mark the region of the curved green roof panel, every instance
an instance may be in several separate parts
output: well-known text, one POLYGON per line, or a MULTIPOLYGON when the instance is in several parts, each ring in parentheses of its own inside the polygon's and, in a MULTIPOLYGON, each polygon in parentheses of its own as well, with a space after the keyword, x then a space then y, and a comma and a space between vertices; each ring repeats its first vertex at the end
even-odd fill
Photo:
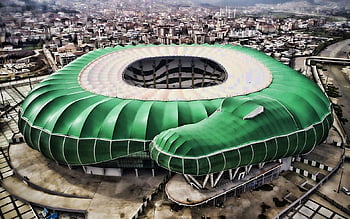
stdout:
POLYGON ((309 152, 317 144, 324 140, 332 124, 331 104, 328 99, 313 82, 286 66, 256 50, 237 46, 202 45, 180 46, 131 46, 101 49, 86 54, 45 79, 32 90, 21 106, 19 118, 19 127, 28 145, 60 163, 72 165, 81 165, 94 164, 109 161, 142 151, 150 151, 151 158, 157 162, 160 166, 179 173, 201 175, 277 159, 309 152))

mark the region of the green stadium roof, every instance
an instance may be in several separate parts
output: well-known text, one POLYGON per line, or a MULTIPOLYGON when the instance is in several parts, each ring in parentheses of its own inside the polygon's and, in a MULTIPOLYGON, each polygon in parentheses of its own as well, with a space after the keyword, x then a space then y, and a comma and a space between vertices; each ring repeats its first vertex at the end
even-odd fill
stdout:
MULTIPOLYGON (((193 100, 193 94, 190 100, 175 98, 166 101, 157 99, 122 98, 107 94, 103 95, 83 88, 79 80, 83 72, 97 61, 115 53, 121 53, 136 49, 146 50, 157 46, 131 46, 101 49, 89 53, 79 58, 44 80, 32 90, 23 103, 20 110, 19 127, 28 145, 60 163, 72 165, 84 165, 100 163, 127 156, 134 153, 149 150, 151 156, 159 165, 172 171, 186 174, 201 175, 282 158, 309 152, 316 145, 325 139, 332 124, 331 104, 328 99, 314 83, 299 73, 258 51, 238 46, 196 45, 192 46, 159 46, 165 48, 186 48, 187 53, 191 53, 191 48, 210 48, 217 52, 231 50, 239 55, 230 59, 238 59, 240 55, 254 59, 270 72, 272 80, 263 88, 230 97, 221 96, 218 98, 193 100)), ((190 92, 192 89, 179 89, 183 92, 190 92)), ((101 71, 108 66, 101 66, 101 71)), ((151 53, 155 57, 161 55, 151 53)))

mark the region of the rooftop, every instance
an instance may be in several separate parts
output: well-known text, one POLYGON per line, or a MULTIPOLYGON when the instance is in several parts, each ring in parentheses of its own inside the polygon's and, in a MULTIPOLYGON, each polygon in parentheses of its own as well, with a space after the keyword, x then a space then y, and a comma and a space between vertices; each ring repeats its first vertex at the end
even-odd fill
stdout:
MULTIPOLYGON (((158 46, 156 47, 149 46, 143 47, 129 48, 126 50, 120 48, 113 52, 103 56, 95 60, 81 71, 79 78, 79 82, 82 87, 94 93, 112 97, 116 97, 126 99, 152 100, 169 101, 210 99, 244 95, 258 91, 267 87, 272 82, 272 76, 270 72, 261 62, 249 55, 230 49, 218 46, 213 47, 193 46, 158 46), (191 58, 196 57, 208 59, 221 66, 227 73, 227 78, 223 83, 211 86, 189 89, 160 89, 140 87, 136 87, 126 82, 123 78, 124 72, 131 64, 149 57, 182 57, 184 61, 180 64, 183 69, 191 67, 191 58)), ((166 73, 165 66, 158 63, 153 76, 150 75, 148 80, 159 80, 160 75, 164 73, 168 75, 173 68, 176 72, 171 74, 172 77, 181 77, 181 70, 177 72, 178 63, 170 62, 169 69, 166 73)), ((194 64, 195 68, 214 74, 217 70, 210 66, 206 67, 204 62, 199 62, 197 58, 194 64)), ((144 70, 152 71, 152 63, 148 62, 148 66, 145 62, 144 70)), ((142 80, 142 75, 139 75, 139 80, 142 80)), ((201 77, 196 79, 201 81, 201 77)), ((202 78, 202 71, 200 74, 202 78)))

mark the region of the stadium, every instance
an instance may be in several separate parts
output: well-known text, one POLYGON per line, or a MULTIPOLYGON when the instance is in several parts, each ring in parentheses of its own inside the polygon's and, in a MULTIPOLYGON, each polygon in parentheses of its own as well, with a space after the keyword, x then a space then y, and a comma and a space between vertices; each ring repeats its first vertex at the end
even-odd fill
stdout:
MULTIPOLYGON (((255 50, 238 46, 224 45, 153 46, 130 46, 101 49, 88 53, 47 78, 33 89, 22 104, 19 114, 19 127, 28 145, 58 163, 70 166, 82 166, 87 174, 105 175, 108 168, 110 175, 122 175, 123 169, 153 169, 161 168, 180 175, 192 187, 198 190, 217 188, 225 183, 242 180, 251 173, 255 181, 260 174, 272 171, 273 177, 284 169, 288 169, 291 157, 307 153, 326 138, 333 121, 330 102, 320 89, 311 81, 297 72, 268 56, 255 50)), ((188 201, 171 198, 174 191, 169 187, 166 192, 173 201, 186 205, 199 204, 204 200, 188 201)), ((254 182, 254 187, 262 185, 254 182)))

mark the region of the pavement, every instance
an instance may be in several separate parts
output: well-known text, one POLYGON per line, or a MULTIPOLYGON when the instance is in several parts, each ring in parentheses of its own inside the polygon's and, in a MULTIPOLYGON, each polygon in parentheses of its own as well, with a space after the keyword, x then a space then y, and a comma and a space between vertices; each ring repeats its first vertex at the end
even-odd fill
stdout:
POLYGON ((315 147, 313 151, 305 155, 303 155, 300 157, 310 160, 318 161, 323 164, 334 168, 337 165, 341 158, 343 151, 344 150, 340 147, 334 146, 335 145, 324 144, 320 144, 315 147))
POLYGON ((166 185, 165 189, 166 193, 170 199, 176 201, 177 203, 181 203, 187 205, 195 205, 202 204, 210 200, 214 197, 219 196, 233 190, 238 187, 259 175, 261 175, 265 173, 269 170, 279 165, 278 163, 268 163, 261 169, 254 167, 252 169, 243 180, 235 180, 233 181, 227 180, 227 182, 222 185, 215 187, 215 189, 205 190, 199 190, 193 187, 189 184, 187 182, 183 176, 178 174, 172 177, 166 185))
POLYGON ((323 185, 319 188, 319 192, 320 192, 325 195, 332 200, 341 205, 345 208, 348 208, 348 205, 350 205, 350 196, 341 191, 341 189, 343 186, 349 189, 350 191, 350 172, 347 170, 350 170, 350 163, 346 162, 344 162, 340 169, 331 177, 329 181, 328 181, 323 185), (340 188, 340 190, 337 189, 340 188))
POLYGON ((69 169, 68 167, 57 164, 53 161, 44 157, 41 153, 30 148, 24 144, 12 144, 9 149, 10 160, 16 176, 7 177, 3 182, 3 187, 20 200, 51 209, 72 212, 86 212, 88 218, 131 218, 138 212, 144 201, 144 198, 150 198, 164 180, 167 173, 155 171, 156 175, 153 178, 150 170, 139 170, 139 177, 135 176, 133 171, 123 173, 123 177, 99 176, 85 174, 81 169, 69 169))
POLYGON ((47 48, 43 48, 43 52, 46 57, 48 61, 50 66, 55 73, 58 69, 55 61, 50 52, 47 48))
POLYGON ((50 209, 77 212, 85 213, 90 204, 91 199, 83 199, 67 197, 52 195, 32 188, 28 186, 24 183, 14 176, 10 176, 12 177, 8 177, 2 181, 2 185, 6 190, 8 192, 15 197, 38 206, 45 207, 50 205, 50 209))
MULTIPOLYGON (((164 179, 164 174, 158 174, 153 178, 150 171, 141 173, 139 178, 127 173, 122 177, 102 177, 86 175, 79 169, 69 169, 45 158, 38 152, 32 150, 24 144, 17 144, 10 147, 11 164, 15 169, 17 176, 9 176, 3 182, 4 187, 22 200, 44 206, 50 206, 60 209, 86 211, 88 218, 130 218, 137 212, 145 197, 149 197, 164 179), (28 177, 30 186, 23 183, 24 176, 28 177)), ((160 201, 156 202, 143 218, 200 218, 204 216, 214 218, 219 218, 224 215, 228 218, 255 218, 261 214, 266 215, 268 219, 273 217, 285 207, 277 207, 272 198, 282 199, 288 192, 299 198, 302 194, 297 185, 308 179, 300 175, 287 171, 271 183, 273 189, 269 191, 261 190, 243 193, 240 197, 227 200, 221 208, 210 206, 187 208, 177 211, 172 210, 171 203, 160 201), (264 205, 269 207, 264 210, 264 205)), ((338 190, 339 186, 350 187, 350 164, 345 162, 340 170, 318 190, 323 194, 345 207, 350 203, 349 196, 338 190)), ((315 193, 310 197, 311 201, 300 215, 291 218, 302 218, 308 215, 310 210, 314 211, 314 215, 324 218, 336 216, 350 218, 350 215, 346 215, 330 203, 315 193), (332 216, 328 216, 329 212, 323 208, 333 212, 332 216)), ((338 87, 343 96, 339 98, 339 104, 344 105, 343 111, 344 117, 350 119, 350 87, 348 82, 336 66, 328 66, 325 74, 334 77, 334 85, 338 87)), ((308 154, 309 159, 317 160, 331 166, 339 161, 338 155, 330 152, 340 149, 329 145, 322 148, 316 147, 315 153, 308 154)), ((344 44, 349 44, 350 40, 329 47, 324 51, 330 53, 320 55, 335 57, 341 55, 343 48, 348 50, 349 46, 343 47, 344 44)), ((349 135, 350 121, 343 126, 349 135)), ((5 133, 7 138, 12 135, 5 133)), ((14 126, 15 122, 9 126, 14 126)), ((17 130, 15 127, 11 129, 17 130)))
MULTIPOLYGON (((343 105, 342 110, 343 108, 343 116, 349 120, 349 122, 343 124, 344 129, 347 135, 350 136, 350 82, 347 80, 345 75, 341 71, 342 66, 329 65, 325 65, 326 71, 324 71, 325 76, 333 79, 333 83, 335 87, 339 88, 339 92, 342 96, 338 98, 338 104, 343 105)), ((348 39, 331 45, 329 46, 319 54, 320 56, 331 57, 342 58, 346 58, 346 52, 350 52, 350 39, 348 39)))
POLYGON ((299 178, 298 174, 289 171, 285 172, 278 178, 269 183, 271 189, 259 189, 243 193, 239 197, 231 198, 228 197, 222 206, 218 207, 211 205, 204 205, 193 207, 183 207, 174 208, 172 203, 163 199, 162 197, 155 198, 151 208, 144 215, 139 218, 146 219, 152 218, 157 219, 199 219, 203 218, 210 219, 208 218, 216 219, 225 218, 229 219, 233 218, 248 219, 261 217, 272 218, 280 211, 287 206, 288 203, 285 203, 281 206, 277 207, 274 200, 275 199, 282 201, 284 196, 291 192, 297 196, 300 196, 304 193, 289 178, 299 178))
MULTIPOLYGON (((291 193, 295 197, 300 197, 303 193, 297 187, 305 181, 313 186, 317 183, 299 174, 287 171, 271 183, 273 186, 273 191, 255 191, 243 193, 240 197, 227 200, 222 209, 211 206, 205 206, 205 208, 196 207, 191 209, 191 217, 196 218, 206 217, 217 218, 224 216, 227 218, 255 218, 259 215, 264 215, 268 218, 273 218, 282 208, 276 206, 272 201, 272 197, 282 199, 287 193, 291 193), (263 204, 269 206, 264 211, 263 204)), ((302 211, 288 215, 283 215, 287 218, 350 218, 350 216, 333 205, 329 200, 335 201, 340 205, 346 208, 350 203, 350 197, 341 192, 337 192, 339 185, 347 187, 350 182, 350 163, 344 163, 342 168, 336 172, 334 176, 319 189, 319 192, 330 199, 326 200, 317 194, 313 194, 306 203, 305 206, 297 206, 302 211), (339 177, 343 174, 343 178, 339 177)), ((315 148, 315 150, 308 154, 303 156, 304 158, 315 161, 334 168, 341 161, 342 148, 327 144, 321 144, 315 148)), ((344 117, 350 119, 350 87, 348 82, 337 67, 329 65, 327 73, 329 77, 334 76, 334 84, 339 90, 342 95, 339 99, 338 103, 344 106, 343 111, 344 117)), ((322 53, 321 56, 340 57, 345 51, 349 51, 350 40, 346 40, 331 46, 326 49, 327 53, 322 53)), ((338 142, 340 138, 336 132, 332 129, 328 143, 338 142)), ((167 215, 166 212, 169 212, 167 205, 159 206, 159 204, 156 209, 154 215, 158 215, 157 212, 163 212, 163 215, 167 215)), ((301 58, 296 61, 296 65, 303 71, 303 62, 304 58, 301 58)), ((183 209, 175 213, 179 218, 188 215, 183 209)), ((350 121, 344 125, 345 133, 350 134, 350 121)), ((317 172, 316 167, 308 166, 305 170, 311 170, 311 172, 317 172)), ((185 193, 176 194, 181 198, 181 194, 187 194, 185 193)))
POLYGON ((136 181, 136 176, 128 176, 115 178, 110 180, 111 181, 106 180, 102 181, 97 191, 94 196, 88 209, 88 218, 94 219, 97 218, 132 218, 138 211, 142 204, 143 197, 150 197, 151 193, 155 190, 154 186, 158 185, 162 181, 161 177, 152 178, 149 174, 148 176, 139 177, 136 181))
POLYGON ((314 201, 325 207, 330 210, 337 214, 343 216, 341 217, 350 218, 350 216, 346 214, 338 208, 331 204, 327 201, 321 197, 317 194, 314 194, 310 196, 309 199, 310 200, 314 201))
MULTIPOLYGON (((339 204, 345 208, 348 208, 350 201, 350 197, 341 191, 341 187, 345 187, 350 189, 350 165, 349 161, 345 160, 340 169, 331 177, 329 181, 322 186, 319 191, 331 200, 339 204)), ((341 96, 337 98, 337 104, 342 106, 343 117, 349 120, 349 121, 344 124, 342 124, 345 132, 349 138, 350 135, 350 82, 341 71, 341 67, 334 65, 326 65, 322 68, 326 70, 322 72, 330 79, 327 79, 332 81, 335 87, 339 88, 339 92, 341 96)), ((342 58, 346 58, 346 53, 350 51, 350 39, 342 41, 329 46, 319 54, 321 56, 342 58)), ((325 151, 322 157, 328 157, 332 160, 332 156, 325 151)), ((345 149, 346 156, 350 155, 349 154, 349 149, 345 149)), ((350 215, 345 215, 349 218, 350 218, 350 215)), ((334 206, 330 206, 330 208, 334 208, 334 206)), ((316 193, 313 197, 317 196, 316 193)), ((320 153, 319 156, 322 156, 320 153)))
POLYGON ((14 144, 10 146, 9 151, 12 167, 18 176, 23 179, 24 175, 28 179, 28 183, 32 183, 43 190, 63 196, 68 196, 84 198, 92 198, 96 192, 103 178, 100 176, 94 176, 88 175, 79 169, 69 171, 69 167, 60 165, 47 158, 37 151, 32 149, 24 143, 20 144, 14 144))
POLYGON ((13 197, 2 187, 0 187, 0 217, 3 216, 3 218, 20 218, 24 219, 35 218, 35 216, 30 206, 18 200, 13 197))
MULTIPOLYGON (((350 189, 350 171, 345 171, 350 169, 350 163, 344 162, 340 169, 325 183, 317 191, 345 208, 350 204, 350 197, 341 191, 340 190, 338 194, 338 188, 344 186, 350 189), (343 173, 342 179, 340 181, 340 177, 343 173)), ((340 160, 344 149, 333 145, 323 144, 316 146, 314 150, 310 153, 301 157, 310 160, 314 160, 332 168, 336 167, 340 160)), ((333 206, 333 204, 326 200, 315 194, 311 196, 311 199, 315 200, 335 212, 339 215, 343 215, 350 218, 350 215, 349 215, 333 206)), ((305 170, 312 172, 312 169, 315 169, 315 167, 308 166, 305 170)))
MULTIPOLYGON (((335 203, 340 205, 346 209, 350 203, 350 197, 341 191, 338 193, 339 188, 344 186, 350 189, 350 163, 345 162, 337 172, 324 184, 318 189, 319 194, 315 193, 309 199, 321 204, 332 211, 338 213, 333 215, 320 215, 316 208, 312 210, 316 210, 315 215, 321 218, 342 218, 343 215, 346 218, 350 218, 350 215, 348 215, 334 206, 335 203), (324 199, 320 196, 326 197, 324 199)), ((334 65, 324 65, 322 73, 324 78, 329 82, 333 83, 335 87, 339 88, 340 97, 332 100, 342 106, 343 113, 343 117, 348 119, 349 122, 342 124, 345 132, 350 137, 350 84, 349 82, 341 71, 341 67, 334 65)), ((310 154, 306 155, 305 158, 322 162, 327 165, 333 167, 341 160, 339 153, 341 151, 339 147, 338 154, 334 154, 336 147, 329 145, 328 146, 318 147, 310 154)), ((346 58, 346 52, 350 52, 350 39, 336 43, 330 46, 320 53, 320 56, 342 58, 346 58)), ((331 136, 330 142, 340 140, 334 136, 334 132, 331 136)), ((300 215, 295 215, 290 218, 307 218, 302 214, 300 215)), ((301 58, 294 63, 297 65, 303 62, 301 58)), ((349 152, 345 153, 349 155, 349 152)), ((312 217, 309 214, 308 217, 312 217)))
POLYGON ((303 203, 296 207, 296 210, 289 213, 285 218, 291 218, 306 219, 310 218, 321 219, 345 219, 345 217, 324 206, 316 200, 311 200, 311 199, 303 203))

